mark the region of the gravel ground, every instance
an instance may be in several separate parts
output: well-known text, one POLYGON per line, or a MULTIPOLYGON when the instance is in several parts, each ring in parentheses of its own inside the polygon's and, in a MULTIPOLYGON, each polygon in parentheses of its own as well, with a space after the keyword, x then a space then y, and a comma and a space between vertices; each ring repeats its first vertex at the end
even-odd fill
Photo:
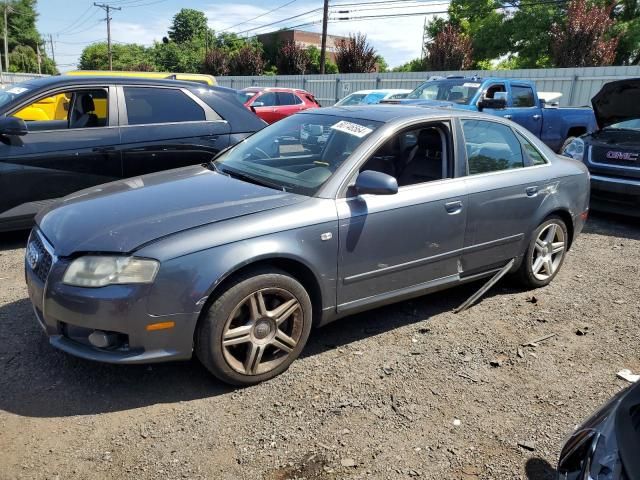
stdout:
POLYGON ((314 332, 304 354, 284 375, 264 384, 236 391, 213 380, 197 362, 144 366, 108 366, 77 359, 50 348, 32 314, 23 279, 22 262, 26 234, 0 235, 0 479, 83 479, 94 478, 145 479, 201 478, 218 479, 399 479, 403 478, 502 479, 552 479, 559 450, 568 432, 599 405, 626 385, 614 375, 623 367, 640 372, 640 358, 637 340, 640 336, 640 226, 629 219, 593 217, 552 285, 532 292, 518 291, 502 281, 479 304, 459 315, 450 312, 474 291, 473 284, 354 316, 314 332), (556 335, 534 346, 518 346, 551 334, 556 335))

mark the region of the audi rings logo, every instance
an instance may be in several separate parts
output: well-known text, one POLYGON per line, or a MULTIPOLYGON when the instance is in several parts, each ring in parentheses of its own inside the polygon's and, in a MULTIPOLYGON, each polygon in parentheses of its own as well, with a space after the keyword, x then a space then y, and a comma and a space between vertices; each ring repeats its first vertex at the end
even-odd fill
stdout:
POLYGON ((38 250, 33 243, 30 243, 27 248, 26 253, 26 259, 28 264, 32 270, 35 270, 40 260, 40 254, 38 250))
POLYGON ((638 161, 638 153, 625 152, 613 151, 608 151, 605 156, 609 159, 619 160, 634 161, 638 161))

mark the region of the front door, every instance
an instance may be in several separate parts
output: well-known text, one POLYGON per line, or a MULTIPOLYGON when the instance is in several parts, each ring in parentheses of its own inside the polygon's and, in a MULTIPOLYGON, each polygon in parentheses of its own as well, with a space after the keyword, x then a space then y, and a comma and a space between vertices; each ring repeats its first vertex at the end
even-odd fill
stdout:
POLYGON ((180 88, 125 86, 121 90, 124 101, 125 111, 121 116, 121 126, 124 177, 130 177, 185 166, 205 163, 209 161, 221 150, 228 146, 230 128, 228 123, 221 118, 209 107, 180 88))
POLYGON ((523 85, 511 84, 510 105, 508 112, 511 116, 511 119, 531 132, 538 137, 540 136, 543 122, 542 119, 542 112, 540 106, 536 105, 536 101, 532 87, 528 85, 523 85))
POLYGON ((338 310, 344 312, 406 293, 425 291, 433 286, 455 280, 458 274, 458 263, 463 245, 467 211, 464 179, 453 178, 453 159, 449 126, 444 123, 432 123, 413 127, 392 138, 367 160, 360 170, 375 170, 395 176, 399 184, 399 192, 394 195, 353 195, 338 200, 339 238, 338 310))
POLYGON ((278 111, 276 92, 266 91, 255 97, 251 105, 255 111, 256 115, 266 122, 270 124, 275 122, 281 118, 278 111))
POLYGON ((25 120, 28 130, 27 135, 1 140, 0 145, 0 222, 28 220, 42 207, 61 197, 81 189, 117 179, 122 176, 121 158, 117 148, 120 142, 116 107, 113 101, 113 87, 79 87, 56 92, 39 98, 11 114, 25 120))

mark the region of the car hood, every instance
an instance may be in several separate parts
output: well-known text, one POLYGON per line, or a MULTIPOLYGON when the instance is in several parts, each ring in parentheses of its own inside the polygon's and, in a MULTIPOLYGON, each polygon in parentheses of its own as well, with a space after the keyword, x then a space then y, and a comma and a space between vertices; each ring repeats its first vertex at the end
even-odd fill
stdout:
POLYGON ((628 79, 606 83, 602 88, 592 99, 592 103, 599 129, 622 121, 640 118, 640 78, 628 79))
POLYGON ((288 193, 234 179, 201 166, 194 166, 137 177, 102 185, 77 192, 62 199, 37 215, 36 222, 41 231, 52 244, 58 256, 68 256, 77 252, 132 252, 142 245, 175 233, 196 227, 247 215, 304 201, 307 197, 288 193))

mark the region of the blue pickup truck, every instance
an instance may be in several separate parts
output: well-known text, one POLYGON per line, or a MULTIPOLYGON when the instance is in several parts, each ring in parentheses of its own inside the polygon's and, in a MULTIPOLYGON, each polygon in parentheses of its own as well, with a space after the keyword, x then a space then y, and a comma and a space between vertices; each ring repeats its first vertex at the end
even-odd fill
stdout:
POLYGON ((587 107, 569 108, 560 108, 546 102, 539 97, 533 82, 519 79, 465 77, 447 77, 439 79, 427 81, 408 94, 405 99, 383 101, 383 103, 414 104, 433 106, 441 106, 481 111, 510 119, 528 129, 555 151, 559 152, 575 138, 586 133, 592 133, 597 127, 593 110, 587 107))

